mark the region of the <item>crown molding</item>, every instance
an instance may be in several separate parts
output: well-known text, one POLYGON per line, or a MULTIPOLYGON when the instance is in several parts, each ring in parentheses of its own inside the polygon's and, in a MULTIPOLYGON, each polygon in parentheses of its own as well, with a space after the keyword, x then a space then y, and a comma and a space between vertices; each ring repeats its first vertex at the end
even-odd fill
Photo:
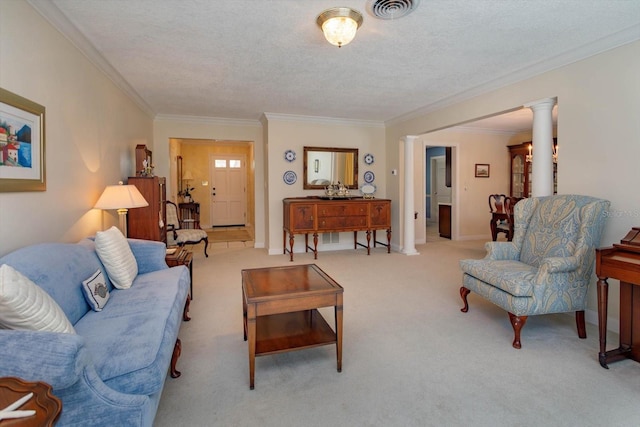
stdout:
POLYGON ((328 124, 333 125, 356 126, 360 126, 380 128, 384 128, 385 126, 384 122, 379 121, 363 120, 350 119, 326 117, 297 115, 264 112, 263 117, 268 121, 302 122, 307 123, 328 124))
POLYGON ((472 125, 460 125, 444 129, 439 132, 456 132, 467 133, 484 134, 503 135, 512 136, 527 130, 532 130, 529 128, 515 131, 511 130, 497 129, 492 129, 481 127, 476 127, 472 125))
POLYGON ((159 114, 155 116, 155 121, 173 121, 195 123, 236 126, 251 127, 261 127, 262 125, 259 120, 247 119, 224 118, 218 117, 194 116, 182 115, 159 114))
POLYGON ((30 5, 46 20, 68 40, 95 66, 102 72, 119 88, 137 104, 149 117, 153 118, 156 114, 149 105, 133 88, 124 78, 95 48, 91 43, 77 28, 55 5, 51 0, 27 0, 30 5))

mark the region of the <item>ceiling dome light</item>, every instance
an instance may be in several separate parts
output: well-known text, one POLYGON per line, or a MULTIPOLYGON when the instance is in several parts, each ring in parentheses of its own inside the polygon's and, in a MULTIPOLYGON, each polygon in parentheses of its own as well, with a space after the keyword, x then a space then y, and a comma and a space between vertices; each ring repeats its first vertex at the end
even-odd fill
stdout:
POLYGON ((355 36, 358 28, 362 25, 363 19, 362 14, 355 10, 345 7, 337 7, 335 8, 327 9, 318 16, 316 21, 318 25, 322 30, 328 42, 336 46, 341 47, 351 42, 355 36))

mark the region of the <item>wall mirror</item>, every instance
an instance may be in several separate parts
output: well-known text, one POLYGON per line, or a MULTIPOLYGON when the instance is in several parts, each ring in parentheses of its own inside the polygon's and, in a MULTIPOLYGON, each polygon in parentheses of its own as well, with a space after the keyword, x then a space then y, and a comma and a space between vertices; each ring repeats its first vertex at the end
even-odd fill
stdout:
POLYGON ((304 159, 303 172, 303 189, 323 189, 328 185, 332 183, 336 184, 339 182, 351 189, 358 189, 358 149, 346 148, 310 147, 305 146, 303 158, 304 159))

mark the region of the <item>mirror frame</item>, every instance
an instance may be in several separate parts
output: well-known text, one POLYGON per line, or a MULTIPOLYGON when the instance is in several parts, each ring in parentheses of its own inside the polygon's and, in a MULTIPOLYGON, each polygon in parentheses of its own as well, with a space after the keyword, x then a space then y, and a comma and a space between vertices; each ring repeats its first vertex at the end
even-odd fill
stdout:
POLYGON ((311 151, 329 152, 336 153, 352 153, 354 156, 354 177, 353 184, 345 187, 352 189, 358 189, 358 148, 346 148, 324 147, 309 147, 305 146, 303 149, 303 189, 324 189, 325 185, 315 185, 308 183, 307 177, 308 165, 308 152, 311 151))

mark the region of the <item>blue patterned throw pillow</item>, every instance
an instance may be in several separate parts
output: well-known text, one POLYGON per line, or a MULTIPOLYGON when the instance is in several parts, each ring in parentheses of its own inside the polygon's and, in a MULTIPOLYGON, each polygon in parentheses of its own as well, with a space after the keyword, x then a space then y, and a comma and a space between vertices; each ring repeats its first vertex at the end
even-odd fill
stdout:
POLYGON ((84 296, 87 302, 93 310, 98 312, 102 310, 106 304, 109 298, 109 291, 104 277, 100 269, 99 269, 87 279, 83 281, 82 288, 84 296))

